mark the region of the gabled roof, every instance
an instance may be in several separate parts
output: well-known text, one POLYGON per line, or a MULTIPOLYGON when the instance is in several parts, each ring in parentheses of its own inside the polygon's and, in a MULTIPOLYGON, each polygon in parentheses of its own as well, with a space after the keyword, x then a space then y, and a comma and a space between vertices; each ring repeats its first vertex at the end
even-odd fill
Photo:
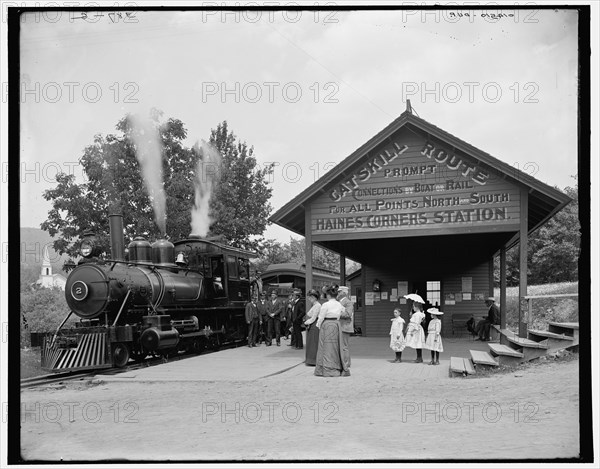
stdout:
MULTIPOLYGON (((430 137, 436 138, 467 154, 477 162, 495 170, 507 180, 517 185, 529 187, 528 228, 530 233, 546 222, 572 200, 564 193, 542 182, 445 131, 434 125, 416 116, 407 110, 389 125, 356 150, 326 174, 278 210, 270 217, 270 221, 301 235, 305 236, 305 207, 314 198, 325 192, 331 185, 349 175, 352 167, 369 152, 373 150, 401 128, 406 127, 422 131, 430 137)), ((509 244, 515 244, 514 240, 509 244)))

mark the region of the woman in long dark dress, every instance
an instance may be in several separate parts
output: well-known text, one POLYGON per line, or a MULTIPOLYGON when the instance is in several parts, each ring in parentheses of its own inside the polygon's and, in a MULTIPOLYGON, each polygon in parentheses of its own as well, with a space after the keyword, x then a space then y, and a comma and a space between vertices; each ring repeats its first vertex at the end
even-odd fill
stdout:
POLYGON ((315 372, 316 376, 332 377, 343 376, 350 376, 350 372, 341 356, 342 332, 339 321, 339 318, 344 308, 337 300, 338 289, 337 286, 331 286, 326 289, 327 302, 322 305, 318 316, 317 325, 319 329, 319 343, 317 353, 315 372))
POLYGON ((315 290, 310 290, 307 295, 308 300, 312 306, 306 314, 307 318, 304 323, 306 327, 306 357, 305 364, 308 366, 315 366, 319 339, 319 330, 316 326, 316 323, 321 306, 318 300, 321 294, 315 290))

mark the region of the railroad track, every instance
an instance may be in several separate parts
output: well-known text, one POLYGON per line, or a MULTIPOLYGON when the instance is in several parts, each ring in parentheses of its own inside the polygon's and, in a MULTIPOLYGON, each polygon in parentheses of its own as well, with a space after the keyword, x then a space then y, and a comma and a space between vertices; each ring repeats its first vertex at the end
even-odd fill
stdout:
POLYGON ((49 374, 23 379, 21 381, 21 389, 58 384, 79 380, 84 381, 93 377, 105 375, 111 376, 120 374, 126 372, 164 364, 175 361, 182 360, 205 354, 215 353, 219 351, 241 346, 245 342, 236 342, 222 345, 216 350, 206 350, 199 354, 194 355, 190 354, 181 354, 167 358, 159 357, 150 358, 138 363, 133 363, 122 368, 114 368, 76 371, 49 374))

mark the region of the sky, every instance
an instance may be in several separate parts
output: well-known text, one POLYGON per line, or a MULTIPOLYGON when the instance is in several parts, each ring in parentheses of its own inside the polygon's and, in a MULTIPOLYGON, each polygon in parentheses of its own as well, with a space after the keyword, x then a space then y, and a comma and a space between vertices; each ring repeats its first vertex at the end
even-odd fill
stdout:
MULTIPOLYGON (((230 130, 253 147, 259 164, 276 163, 272 181, 274 211, 280 208, 404 112, 407 98, 418 116, 482 150, 554 187, 575 186, 577 171, 577 12, 570 10, 478 10, 445 11, 387 10, 267 12, 145 11, 97 16, 91 11, 85 20, 76 12, 49 12, 24 16, 21 25, 21 195, 20 226, 37 227, 46 219, 50 204, 42 198, 43 191, 53 187, 56 170, 75 173, 79 182, 83 181, 79 159, 96 134, 116 133, 115 124, 128 112, 146 112, 153 107, 164 111, 164 117, 182 119, 188 131, 188 145, 210 136, 210 130, 226 119, 230 130), (494 20, 492 13, 506 15, 494 20)), ((287 243, 292 232, 272 225, 264 235, 287 243)))

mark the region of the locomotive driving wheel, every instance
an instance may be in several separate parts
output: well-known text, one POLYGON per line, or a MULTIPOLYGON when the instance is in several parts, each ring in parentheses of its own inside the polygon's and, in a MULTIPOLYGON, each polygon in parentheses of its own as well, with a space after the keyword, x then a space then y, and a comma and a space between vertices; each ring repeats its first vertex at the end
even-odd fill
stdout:
POLYGON ((118 368, 122 368, 126 366, 129 361, 130 356, 130 352, 129 348, 126 344, 118 342, 113 345, 113 354, 112 352, 114 366, 118 368))

